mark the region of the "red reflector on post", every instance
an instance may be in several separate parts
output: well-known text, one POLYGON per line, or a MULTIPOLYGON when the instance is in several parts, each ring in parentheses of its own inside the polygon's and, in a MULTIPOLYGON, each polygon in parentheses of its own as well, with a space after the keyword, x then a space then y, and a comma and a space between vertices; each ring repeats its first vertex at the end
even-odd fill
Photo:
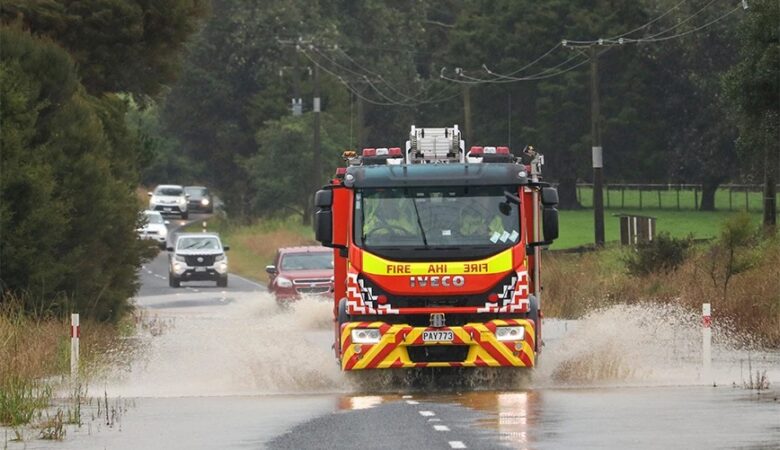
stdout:
POLYGON ((362 156, 376 156, 376 149, 374 148, 364 148, 362 151, 362 156))
POLYGON ((381 295, 381 294, 377 296, 377 301, 380 305, 384 305, 386 304, 388 300, 386 295, 381 295))
POLYGON ((498 295, 495 293, 491 293, 491 295, 490 293, 487 299, 489 303, 497 303, 498 301, 498 295))
POLYGON ((496 153, 499 154, 510 154, 510 150, 509 147, 505 147, 496 147, 496 153))
POLYGON ((388 155, 391 157, 399 157, 403 156, 401 149, 402 148, 395 147, 393 148, 389 148, 388 151, 388 155))

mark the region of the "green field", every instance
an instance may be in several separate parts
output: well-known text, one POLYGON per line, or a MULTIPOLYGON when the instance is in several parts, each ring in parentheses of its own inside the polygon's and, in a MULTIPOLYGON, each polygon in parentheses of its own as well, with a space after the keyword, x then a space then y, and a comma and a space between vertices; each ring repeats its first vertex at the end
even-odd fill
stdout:
MULTIPOLYGON (((727 217, 738 212, 720 211, 710 212, 649 209, 640 210, 636 209, 611 209, 606 211, 605 218, 605 224, 606 242, 619 241, 619 219, 616 214, 634 214, 655 217, 658 232, 667 232, 676 237, 685 237, 692 234, 695 238, 710 238, 716 236, 719 232, 721 224, 727 217)), ((560 238, 550 247, 554 249, 563 249, 576 247, 594 243, 593 211, 588 209, 574 211, 570 210, 560 211, 560 238)), ((761 213, 751 211, 750 215, 757 227, 761 221, 761 213)))

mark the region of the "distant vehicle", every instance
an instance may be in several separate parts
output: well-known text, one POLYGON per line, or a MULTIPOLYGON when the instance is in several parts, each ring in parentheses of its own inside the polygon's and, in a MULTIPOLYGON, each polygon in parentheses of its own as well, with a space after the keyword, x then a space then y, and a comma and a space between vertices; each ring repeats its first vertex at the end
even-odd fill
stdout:
POLYGON ((332 249, 316 246, 279 248, 273 264, 266 267, 266 271, 270 276, 268 288, 274 294, 277 301, 281 302, 298 299, 302 294, 326 294, 332 291, 333 283, 333 253, 332 249))
POLYGON ((187 196, 182 186, 178 185, 158 185, 153 192, 149 193, 150 198, 149 209, 157 211, 165 215, 179 215, 181 219, 188 220, 188 213, 187 196))
POLYGON ((218 287, 228 287, 228 260, 225 252, 229 250, 228 246, 223 245, 218 235, 214 233, 183 233, 178 235, 174 246, 166 248, 170 252, 169 259, 169 286, 174 287, 180 287, 180 283, 186 281, 215 281, 218 287))
POLYGON ((167 222, 158 211, 147 210, 142 212, 143 218, 143 226, 137 229, 139 238, 144 239, 148 239, 156 241, 162 249, 166 247, 168 231, 166 224, 167 222))
POLYGON ((213 199, 207 187, 199 186, 185 186, 184 189, 188 199, 188 210, 193 211, 198 211, 208 213, 213 213, 213 199))

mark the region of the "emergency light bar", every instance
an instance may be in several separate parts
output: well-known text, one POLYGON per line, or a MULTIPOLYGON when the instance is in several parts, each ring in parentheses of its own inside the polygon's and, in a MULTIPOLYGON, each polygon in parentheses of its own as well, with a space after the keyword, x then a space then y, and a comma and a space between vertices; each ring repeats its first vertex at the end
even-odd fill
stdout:
POLYGON ((490 163, 488 162, 504 163, 513 162, 513 157, 510 151, 509 147, 503 146, 495 147, 497 146, 472 146, 467 154, 467 161, 470 163, 490 163))
POLYGON ((403 154, 400 147, 395 147, 391 148, 364 148, 362 151, 362 163, 365 165, 370 165, 385 164, 398 165, 402 163, 403 159, 403 154))

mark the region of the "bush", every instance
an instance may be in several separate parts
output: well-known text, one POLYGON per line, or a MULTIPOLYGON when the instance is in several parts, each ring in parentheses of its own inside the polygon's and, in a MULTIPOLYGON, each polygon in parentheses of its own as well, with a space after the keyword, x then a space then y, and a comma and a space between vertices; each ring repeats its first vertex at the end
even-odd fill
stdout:
POLYGON ((670 234, 662 232, 654 240, 646 242, 639 243, 635 249, 624 257, 624 262, 630 274, 638 276, 642 276, 658 272, 669 273, 678 269, 683 263, 692 244, 692 238, 688 238, 680 239, 672 237, 670 234))

